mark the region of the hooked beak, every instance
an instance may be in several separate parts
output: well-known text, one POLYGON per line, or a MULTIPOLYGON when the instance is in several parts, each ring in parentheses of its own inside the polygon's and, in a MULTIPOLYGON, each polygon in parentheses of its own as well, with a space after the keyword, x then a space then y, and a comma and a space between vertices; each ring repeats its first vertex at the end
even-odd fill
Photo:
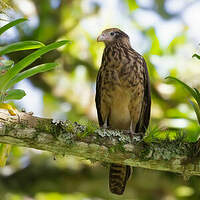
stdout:
POLYGON ((103 33, 97 37, 97 42, 104 42, 106 39, 105 33, 104 35, 103 33))

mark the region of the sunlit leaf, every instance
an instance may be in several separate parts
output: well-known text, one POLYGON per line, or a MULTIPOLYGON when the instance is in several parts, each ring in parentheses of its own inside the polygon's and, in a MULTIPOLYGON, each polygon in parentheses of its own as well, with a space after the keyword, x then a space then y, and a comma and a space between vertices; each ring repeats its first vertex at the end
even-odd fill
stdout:
POLYGON ((5 101, 10 100, 18 100, 23 98, 26 94, 24 90, 18 89, 13 89, 8 91, 7 91, 5 96, 4 99, 5 101))
POLYGON ((196 57, 196 58, 200 59, 200 55, 196 54, 192 54, 194 55, 191 57, 196 57))
POLYGON ((177 36, 172 40, 167 49, 168 52, 170 53, 174 53, 176 48, 177 48, 178 45, 184 44, 186 40, 186 36, 184 35, 181 35, 177 36))
POLYGON ((58 48, 70 42, 69 40, 62 40, 64 41, 59 41, 48 45, 43 47, 29 55, 23 59, 21 60, 16 64, 7 72, 5 76, 1 77, 0 78, 0 90, 4 89, 10 80, 14 78, 18 73, 32 63, 42 55, 50 51, 58 48))
POLYGON ((34 199, 41 200, 92 200, 92 198, 89 198, 88 195, 87 195, 83 193, 79 193, 67 194, 63 194, 56 192, 40 192, 35 195, 36 198, 34 199))
POLYGON ((188 142, 197 142, 199 140, 200 136, 200 132, 197 128, 197 131, 195 132, 190 133, 186 134, 186 136, 185 141, 188 142))
POLYGON ((19 42, 10 44, 0 48, 0 56, 3 55, 4 55, 8 53, 24 50, 33 49, 42 48, 40 47, 46 46, 42 43, 37 41, 22 41, 24 42, 19 42))
POLYGON ((27 20, 26 18, 21 18, 16 20, 15 20, 7 24, 0 28, 0 35, 10 28, 14 26, 27 20))
POLYGON ((148 129, 144 138, 144 141, 148 143, 161 141, 164 140, 168 139, 173 140, 177 139, 178 132, 174 130, 162 130, 161 128, 155 127, 154 128, 150 128, 148 129))
POLYGON ((128 5, 128 6, 131 12, 132 11, 133 11, 137 9, 138 8, 140 7, 138 6, 136 1, 134 0, 125 0, 128 5))
POLYGON ((181 198, 185 198, 183 197, 188 198, 186 197, 190 198, 195 192, 195 190, 193 188, 188 186, 181 185, 179 186, 175 189, 175 193, 178 198, 180 197, 181 198))
POLYGON ((145 135, 144 140, 146 142, 152 142, 158 139, 160 139, 162 134, 163 134, 160 128, 156 127, 149 127, 145 135))
POLYGON ((162 51, 162 49, 160 47, 159 39, 157 37, 155 31, 155 29, 151 27, 151 29, 150 27, 147 31, 147 34, 150 38, 152 43, 151 48, 149 53, 155 55, 161 55, 162 51))
POLYGON ((26 78, 28 78, 36 74, 40 73, 54 69, 57 65, 57 63, 44 63, 46 64, 42 64, 34 67, 18 74, 11 80, 9 82, 7 86, 6 85, 6 89, 10 88, 11 87, 17 83, 18 82, 26 78))
POLYGON ((189 100, 189 101, 193 107, 197 117, 199 125, 200 125, 200 108, 197 104, 197 103, 191 100, 189 100))
POLYGON ((197 96, 197 95, 195 91, 190 87, 186 84, 178 79, 174 77, 169 76, 165 78, 168 79, 174 80, 183 86, 196 100, 197 96))
POLYGON ((200 109, 200 93, 195 87, 194 89, 195 91, 197 96, 197 100, 196 100, 199 106, 200 109))
POLYGON ((0 108, 2 109, 6 109, 8 111, 10 115, 15 116, 17 111, 15 107, 10 104, 6 103, 1 103, 1 100, 0 103, 0 108))
POLYGON ((170 108, 165 111, 166 113, 166 117, 169 118, 184 118, 190 120, 188 118, 188 114, 186 113, 181 112, 178 108, 170 108))

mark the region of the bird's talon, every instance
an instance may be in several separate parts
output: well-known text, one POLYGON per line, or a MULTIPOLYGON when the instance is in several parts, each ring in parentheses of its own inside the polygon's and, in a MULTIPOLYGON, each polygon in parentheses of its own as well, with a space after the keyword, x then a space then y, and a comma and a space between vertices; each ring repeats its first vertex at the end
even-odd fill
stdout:
POLYGON ((144 133, 140 132, 134 133, 135 136, 138 136, 143 137, 144 133))
POLYGON ((130 131, 129 130, 130 141, 133 145, 134 141, 133 136, 134 136, 134 132, 130 131))
POLYGON ((137 142, 142 140, 143 136, 144 138, 144 133, 140 132, 136 132, 138 133, 134 133, 135 138, 134 136, 135 140, 136 142, 137 140, 137 142))
POLYGON ((135 133, 135 132, 128 130, 130 131, 126 131, 124 132, 129 134, 131 143, 135 143, 136 142, 141 141, 142 137, 143 139, 144 134, 140 132, 135 133))

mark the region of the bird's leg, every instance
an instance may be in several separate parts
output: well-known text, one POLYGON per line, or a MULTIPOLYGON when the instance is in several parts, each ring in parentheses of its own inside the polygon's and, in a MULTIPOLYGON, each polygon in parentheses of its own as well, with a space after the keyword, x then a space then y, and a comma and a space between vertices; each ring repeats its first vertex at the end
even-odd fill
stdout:
POLYGON ((143 133, 139 132, 136 133, 135 131, 136 125, 132 122, 134 121, 131 121, 130 130, 129 134, 130 132, 130 138, 132 143, 133 141, 133 137, 134 137, 136 141, 141 140, 141 139, 143 135, 143 133))
POLYGON ((103 128, 106 129, 108 128, 107 120, 108 122, 107 118, 108 120, 107 116, 103 125, 103 128))
POLYGON ((133 143, 133 137, 135 134, 134 129, 135 131, 135 124, 134 126, 131 119, 130 130, 130 132, 129 132, 131 143, 133 143))

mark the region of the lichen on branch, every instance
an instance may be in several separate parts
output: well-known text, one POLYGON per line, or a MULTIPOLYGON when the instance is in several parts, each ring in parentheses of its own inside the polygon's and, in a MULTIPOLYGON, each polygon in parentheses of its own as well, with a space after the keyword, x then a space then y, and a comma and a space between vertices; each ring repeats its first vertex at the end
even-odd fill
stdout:
POLYGON ((140 140, 136 137, 133 142, 130 142, 130 138, 128 134, 115 130, 100 129, 94 126, 88 125, 81 125, 75 122, 74 123, 68 120, 64 122, 51 119, 35 117, 30 114, 19 111, 18 116, 10 116, 8 112, 4 110, 0 110, 0 143, 4 143, 9 144, 48 151, 58 155, 72 155, 82 157, 94 161, 125 164, 130 166, 146 168, 156 170, 170 171, 190 175, 200 175, 200 164, 197 153, 195 156, 196 148, 196 144, 183 142, 182 140, 164 140, 160 142, 152 142, 146 143, 142 140, 140 140))

